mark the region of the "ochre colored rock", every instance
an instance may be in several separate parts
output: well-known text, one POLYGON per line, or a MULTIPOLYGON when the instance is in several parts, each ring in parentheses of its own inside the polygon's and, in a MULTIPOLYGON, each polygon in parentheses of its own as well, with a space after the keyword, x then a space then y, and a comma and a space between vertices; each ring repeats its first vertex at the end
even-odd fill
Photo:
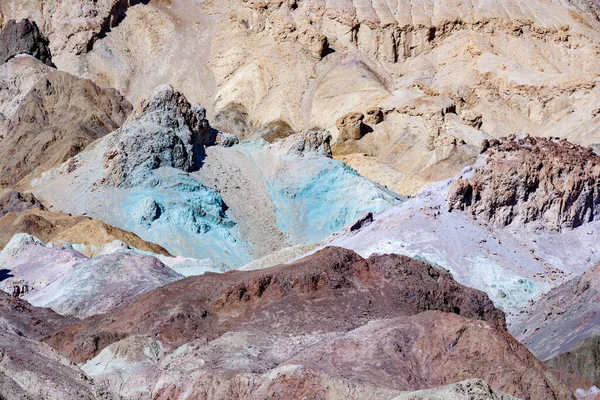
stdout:
POLYGON ((358 140, 362 138, 363 132, 363 126, 364 114, 357 112, 353 112, 343 116, 336 121, 336 126, 339 132, 338 141, 345 141, 351 139, 358 140))

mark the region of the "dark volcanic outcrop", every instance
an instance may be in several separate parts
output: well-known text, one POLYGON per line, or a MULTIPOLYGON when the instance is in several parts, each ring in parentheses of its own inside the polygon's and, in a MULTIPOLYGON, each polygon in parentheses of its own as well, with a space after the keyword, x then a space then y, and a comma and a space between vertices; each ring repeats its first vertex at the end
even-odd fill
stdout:
POLYGON ((0 64, 4 63, 21 54, 25 54, 33 56, 48 66, 54 67, 53 63, 48 39, 41 34, 37 24, 33 21, 25 19, 19 22, 13 20, 9 20, 0 34, 0 64))
POLYGON ((553 289, 524 310, 518 321, 511 329, 512 333, 520 342, 525 344, 539 359, 544 360, 551 358, 571 350, 583 340, 600 334, 600 266, 588 270, 584 274, 569 281, 553 289))
POLYGON ((0 186, 10 186, 32 172, 42 172, 59 165, 84 149, 93 141, 117 129, 125 120, 132 108, 128 101, 113 89, 102 89, 89 80, 81 79, 49 67, 31 58, 16 58, 0 66, 0 186))
POLYGON ((236 271, 223 274, 208 274, 184 279, 140 296, 135 300, 112 311, 110 315, 95 316, 53 334, 47 342, 61 353, 78 362, 91 358, 108 345, 131 335, 146 334, 156 338, 171 348, 195 339, 212 340, 228 331, 255 330, 299 335, 303 333, 316 331, 327 332, 352 330, 374 319, 411 315, 426 310, 437 310, 459 314, 470 318, 487 320, 494 326, 505 327, 504 313, 498 310, 483 292, 467 288, 455 282, 450 275, 431 266, 404 256, 395 255, 373 256, 365 260, 352 251, 339 248, 327 248, 292 264, 279 266, 264 270, 246 272, 236 271))
POLYGON ((563 228, 574 228, 588 222, 600 219, 600 158, 590 149, 572 144, 565 140, 512 136, 498 140, 484 141, 483 148, 484 165, 478 165, 452 183, 448 195, 448 210, 465 210, 477 218, 499 227, 515 224, 521 225, 533 222, 542 229, 559 230, 563 228))

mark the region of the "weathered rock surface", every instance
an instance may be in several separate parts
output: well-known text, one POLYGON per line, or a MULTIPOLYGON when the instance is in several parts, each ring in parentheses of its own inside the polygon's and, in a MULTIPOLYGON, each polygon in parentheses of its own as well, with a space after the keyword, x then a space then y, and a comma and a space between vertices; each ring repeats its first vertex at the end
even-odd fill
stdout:
POLYGON ((111 251, 89 259, 76 251, 70 246, 63 248, 45 245, 38 239, 25 234, 17 234, 0 253, 0 289, 15 296, 20 297, 38 307, 48 307, 61 314, 81 318, 105 312, 136 296, 184 277, 159 261, 157 257, 161 257, 167 262, 177 261, 169 257, 144 255, 132 250, 116 248, 111 251))
POLYGON ((49 334, 75 321, 72 319, 66 318, 47 308, 41 308, 30 305, 27 301, 14 297, 10 294, 0 291, 0 331, 10 332, 36 340, 49 334))
POLYGON ((573 397, 567 388, 547 371, 543 364, 506 332, 491 326, 487 322, 470 320, 453 314, 437 312, 425 312, 413 316, 372 322, 341 337, 317 345, 289 360, 289 364, 299 364, 353 381, 359 380, 394 389, 413 390, 443 385, 465 379, 476 377, 486 380, 491 386, 519 398, 538 399, 565 399, 573 397), (368 368, 355 360, 377 360, 380 368, 368 368))
POLYGON ((53 67, 51 52, 48 46, 49 42, 40 32, 36 22, 25 19, 19 22, 11 20, 5 25, 0 33, 0 64, 6 63, 13 58, 19 55, 25 54, 30 55, 47 65, 53 67))
POLYGON ((501 0, 491 5, 481 1, 433 0, 405 0, 389 5, 374 1, 238 2, 146 1, 48 2, 33 0, 25 2, 0 2, 2 20, 28 17, 37 22, 50 39, 55 63, 62 69, 90 78, 104 87, 115 87, 135 102, 147 97, 156 86, 167 82, 185 90, 190 100, 218 113, 234 103, 248 115, 239 132, 284 120, 296 132, 317 128, 336 134, 335 121, 350 112, 381 108, 386 119, 341 155, 352 156, 353 165, 381 184, 392 187, 391 181, 368 165, 374 161, 398 171, 394 189, 412 195, 431 181, 449 178, 474 161, 479 141, 518 132, 536 135, 569 137, 573 142, 585 145, 596 143, 598 86, 595 81, 599 71, 596 60, 600 31, 596 7, 584 1, 501 0), (440 102, 446 103, 443 114, 438 112, 440 102), (184 64, 196 66, 193 70, 180 67, 184 64), (369 158, 356 157, 365 153, 369 158))
POLYGON ((339 132, 338 135, 338 141, 342 142, 350 139, 357 140, 361 139, 363 135, 363 125, 364 115, 358 112, 354 112, 346 115, 342 117, 336 121, 336 126, 339 132))
POLYGON ((0 217, 0 249, 5 247, 14 236, 19 233, 26 233, 41 239, 44 243, 51 242, 57 245, 63 245, 68 244, 75 247, 77 251, 87 256, 95 255, 104 246, 116 240, 122 241, 128 245, 137 249, 167 256, 169 255, 168 251, 156 244, 142 240, 139 236, 88 217, 50 211, 40 208, 40 204, 33 195, 10 191, 2 199, 8 199, 9 208, 10 212, 0 217), (25 211, 15 212, 25 207, 25 211), (17 203, 13 202, 16 197, 17 203))
POLYGON ((485 141, 483 145, 483 165, 478 165, 465 176, 459 178, 452 183, 448 195, 448 210, 465 210, 476 218, 500 227, 533 223, 542 228, 552 230, 559 230, 563 228, 575 228, 586 223, 600 219, 600 158, 590 149, 575 145, 565 140, 525 137, 512 136, 498 140, 485 141))
POLYGON ((568 351, 558 355, 545 361, 546 365, 552 368, 589 379, 588 385, 583 385, 584 382, 577 382, 577 388, 588 389, 592 384, 600 388, 600 336, 594 336, 586 339, 579 343, 568 351))
POLYGON ((46 287, 31 293, 24 298, 36 306, 51 308, 62 315, 74 316, 78 318, 83 318, 98 314, 104 313, 139 295, 184 277, 170 269, 155 257, 139 254, 132 251, 122 250, 106 255, 100 255, 91 259, 78 263, 64 278, 56 280, 46 287))
POLYGON ((101 89, 92 82, 55 70, 30 57, 20 57, 0 66, 0 138, 0 186, 10 186, 34 171, 38 173, 59 165, 85 148, 88 144, 114 130, 123 123, 131 109, 130 104, 113 89, 101 89))
POLYGON ((199 146, 215 144, 216 137, 211 137, 213 133, 205 116, 206 112, 203 108, 190 104, 182 93, 177 92, 170 86, 164 86, 156 89, 151 98, 141 104, 140 109, 127 125, 109 137, 107 150, 105 154, 103 167, 105 177, 101 183, 116 186, 133 186, 146 178, 149 171, 168 166, 190 173, 201 161, 196 154, 199 146))
POLYGON ((0 253, 0 266, 3 272, 0 284, 0 289, 12 294, 16 285, 18 289, 18 295, 25 296, 34 291, 43 289, 54 281, 64 279, 77 264, 87 258, 73 249, 65 248, 48 248, 38 238, 25 234, 16 234, 0 253))
POLYGON ((100 387, 95 385, 78 367, 59 355, 46 345, 23 336, 8 332, 2 329, 0 333, 0 392, 3 398, 12 399, 44 399, 53 400, 76 399, 117 399, 100 387))
POLYGON ((60 330, 47 339, 48 343, 77 361, 87 361, 81 366, 87 374, 122 396, 146 399, 154 395, 178 397, 184 394, 196 398, 285 398, 303 396, 368 399, 440 398, 509 399, 503 392, 524 398, 574 399, 570 391, 521 345, 505 332, 503 315, 482 293, 456 284, 447 273, 426 264, 402 256, 386 255, 362 259, 352 252, 336 248, 328 248, 300 261, 259 271, 237 272, 184 279, 141 296, 105 315, 98 315, 60 330), (472 382, 453 383, 462 379, 485 378, 494 383, 472 382), (421 393, 407 393, 418 389, 430 389, 421 393), (452 385, 437 389, 430 388, 448 384, 452 385))
POLYGON ((600 335, 600 306, 598 302, 600 295, 600 267, 594 267, 584 273, 553 289, 536 301, 526 307, 512 330, 515 337, 524 344, 541 360, 546 360, 567 352, 574 348, 585 339, 600 335))
MULTIPOLYGON (((49 2, 41 0, 26 1, 17 3, 6 1, 0 2, 0 16, 16 19, 29 18, 37 20, 50 38, 52 48, 55 53, 79 54, 85 53, 93 48, 94 42, 104 35, 122 21, 129 6, 139 3, 139 0, 102 0, 91 2, 49 2)), ((0 26, 8 23, 0 18, 0 26)))
POLYGON ((417 313, 427 309, 436 309, 489 320, 492 325, 504 327, 504 313, 495 308, 484 293, 457 285, 448 274, 428 265, 405 257, 392 255, 378 256, 365 260, 350 251, 337 248, 328 248, 311 256, 288 265, 283 265, 265 270, 206 275, 187 278, 138 297, 134 302, 114 310, 111 315, 93 317, 54 334, 47 341, 55 348, 75 361, 87 360, 112 343, 129 336, 143 334, 153 335, 170 349, 195 339, 214 340, 224 332, 233 330, 256 329, 298 335, 318 330, 326 332, 351 330, 373 318, 386 318, 417 313))
POLYGON ((243 142, 230 147, 214 146, 225 134, 209 128, 202 110, 190 104, 169 86, 159 89, 144 108, 133 116, 129 122, 75 157, 31 182, 32 192, 52 209, 79 215, 87 215, 136 234, 146 240, 160 244, 173 255, 199 259, 210 259, 234 268, 290 245, 318 243, 368 211, 380 211, 403 200, 400 196, 365 179, 343 164, 329 158, 331 137, 328 132, 312 131, 292 135, 270 144, 261 140, 243 142), (59 181, 62 190, 54 190, 59 181))
POLYGON ((34 307, 25 301, 0 291, 0 397, 7 400, 50 399, 111 399, 115 398, 93 383, 79 368, 44 344, 36 340, 55 330, 74 322, 74 320, 60 316, 50 309, 34 307))
POLYGON ((36 199, 34 195, 25 193, 21 193, 15 190, 0 190, 0 218, 9 213, 25 211, 31 209, 45 210, 44 206, 36 199))

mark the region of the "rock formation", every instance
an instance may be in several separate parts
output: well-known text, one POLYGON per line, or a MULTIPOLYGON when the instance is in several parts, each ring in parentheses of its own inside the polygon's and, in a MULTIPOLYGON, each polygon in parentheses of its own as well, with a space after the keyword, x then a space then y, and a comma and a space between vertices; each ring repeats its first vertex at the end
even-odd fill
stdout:
POLYGON ((305 153, 318 153, 330 158, 332 157, 331 144, 330 146, 331 136, 329 132, 309 131, 305 133, 295 136, 295 143, 290 149, 289 153, 294 154, 301 155, 305 153))
POLYGON ((541 228, 552 230, 576 227, 600 219, 600 159, 592 150, 572 144, 565 140, 513 136, 499 140, 485 141, 482 150, 484 163, 453 182, 448 194, 448 210, 465 210, 475 217, 498 227, 504 227, 512 224, 521 225, 532 223, 541 228))
POLYGON ((365 179, 343 164, 331 159, 330 136, 326 131, 310 131, 289 136, 271 144, 258 140, 249 141, 226 147, 230 142, 228 134, 209 128, 203 109, 190 105, 183 95, 164 85, 123 126, 68 161, 31 182, 31 191, 53 209, 79 215, 87 215, 133 233, 146 240, 157 243, 174 255, 188 258, 209 259, 233 268, 291 245, 318 243, 368 211, 376 212, 403 201, 401 197, 365 179), (54 190, 58 182, 65 190, 54 190))
POLYGON ((585 382, 579 382, 578 388, 587 389, 593 385, 600 388, 600 336, 594 336, 586 339, 579 343, 568 351, 545 361, 546 365, 552 368, 589 379, 589 383, 586 385, 582 384, 585 382))
POLYGON ((34 307, 24 300, 17 298, 5 292, 0 291, 0 331, 6 331, 15 333, 21 336, 25 336, 35 340, 43 337, 75 321, 73 319, 66 318, 47 308, 34 307))
POLYGON ((319 330, 327 332, 352 329, 366 322, 376 314, 379 319, 412 314, 428 309, 437 309, 476 318, 489 320, 492 325, 504 327, 504 314, 495 308, 484 293, 457 285, 449 275, 430 266, 405 257, 391 255, 375 257, 365 260, 350 251, 337 248, 328 248, 295 263, 258 271, 234 272, 222 275, 212 274, 187 278, 141 296, 132 303, 113 311, 112 315, 85 320, 52 336, 48 342, 62 353, 79 362, 90 358, 115 341, 131 335, 142 334, 157 335, 166 347, 173 348, 193 339, 204 338, 212 340, 229 330, 256 329, 298 334, 319 330), (281 313, 290 307, 299 310, 284 317, 281 313), (95 333, 100 326, 105 333, 99 338, 95 333))
POLYGON ((106 0, 82 3, 29 1, 1 3, 2 20, 29 18, 36 21, 49 38, 55 63, 63 70, 89 78, 104 87, 115 87, 135 102, 148 97, 154 88, 167 81, 185 92, 191 102, 203 105, 218 115, 232 106, 244 116, 236 130, 220 129, 240 136, 277 121, 285 121, 296 133, 315 128, 335 132, 335 122, 350 112, 381 108, 386 120, 370 126, 376 134, 343 153, 351 166, 376 181, 403 194, 415 194, 430 182, 452 177, 474 161, 473 151, 483 139, 497 138, 514 132, 567 137, 573 142, 587 146, 596 142, 597 76, 599 71, 596 59, 600 29, 596 8, 585 1, 503 0, 483 7, 479 1, 402 0, 392 6, 374 1, 322 1, 284 2, 244 1, 233 5, 220 2, 186 4, 175 2, 106 0), (421 103, 420 112, 408 114, 403 111, 414 102, 421 103), (437 114, 439 102, 448 104, 446 115, 437 114), (388 168, 384 175, 370 165, 374 162, 388 168), (184 64, 196 66, 193 70, 180 67, 184 64))
POLYGON ((214 144, 209 124, 205 117, 205 109, 190 104, 184 95, 169 86, 158 87, 150 99, 142 103, 140 110, 134 115, 129 123, 110 137, 107 150, 105 154, 103 167, 105 176, 101 183, 116 186, 132 186, 146 178, 147 172, 166 166, 189 172, 193 170, 198 162, 195 147, 214 144))
POLYGON ((0 66, 0 113, 0 186, 11 186, 34 170, 39 173, 61 164, 84 149, 88 144, 114 130, 123 123, 131 109, 131 105, 114 90, 100 88, 93 83, 51 68, 31 58, 16 58, 0 66))
POLYGON ((36 23, 26 19, 19 22, 11 20, 6 24, 0 33, 0 64, 6 63, 13 58, 19 55, 26 54, 34 57, 49 66, 53 67, 51 52, 48 46, 49 42, 40 32, 36 23))
POLYGON ((600 267, 595 267, 551 290, 543 296, 523 309, 523 312, 511 330, 516 338, 527 346, 533 354, 543 361, 567 352, 574 348, 585 339, 596 336, 600 333, 598 324, 600 320, 598 302, 596 301, 600 292, 600 267))
POLYGON ((476 377, 486 380, 492 387, 519 398, 560 399, 573 397, 559 380, 546 371, 545 366, 504 331, 491 326, 486 322, 469 320, 461 316, 433 311, 429 311, 412 316, 372 322, 343 336, 317 345, 289 360, 289 364, 299 364, 353 381, 362 380, 385 387, 404 390, 414 390, 444 385, 461 380, 476 377), (368 368, 354 360, 378 360, 382 368, 368 368), (524 374, 533 374, 526 378, 524 374))
MULTIPOLYGON (((527 398, 572 399, 570 392, 537 360, 503 330, 504 317, 482 293, 456 284, 447 273, 427 264, 401 256, 385 255, 363 259, 353 252, 337 248, 328 248, 296 262, 259 271, 237 272, 184 279, 141 296, 106 315, 89 318, 52 334, 46 341, 77 362, 88 360, 82 367, 86 373, 124 396, 147 398, 149 393, 174 396, 184 392, 196 397, 208 391, 216 396, 254 398, 292 394, 342 396, 352 389, 354 398, 387 398, 409 394, 404 392, 449 384, 481 376, 491 381, 487 396, 494 396, 496 390, 527 398), (239 386, 240 380, 253 383, 239 386)), ((462 383, 441 390, 475 396, 488 386, 482 383, 462 383)), ((438 389, 421 394, 423 399, 441 395, 438 389)))
POLYGON ((116 240, 121 241, 137 249, 167 256, 170 254, 162 247, 153 243, 145 241, 135 234, 120 229, 91 218, 46 210, 33 195, 8 190, 0 202, 5 201, 5 206, 0 209, 0 250, 6 246, 16 233, 25 233, 34 236, 45 242, 51 242, 58 245, 67 244, 77 247, 78 251, 88 256, 92 256, 104 246, 116 240), (8 213, 3 215, 3 211, 8 213))
POLYGON ((83 318, 98 314, 105 313, 130 299, 184 277, 171 269, 154 257, 140 254, 126 250, 120 250, 110 254, 100 255, 77 264, 60 279, 56 280, 46 287, 28 295, 24 298, 36 306, 51 308, 62 315, 74 316, 78 318, 83 318))
POLYGON ((47 345, 23 336, 6 331, 3 328, 0 332, 0 346, 1 350, 0 369, 0 385, 3 398, 12 399, 42 399, 57 400, 81 398, 86 399, 115 399, 102 388, 96 385, 76 366, 57 354, 47 345))
POLYGON ((0 190, 0 218, 9 213, 16 213, 32 209, 45 210, 44 206, 37 200, 34 195, 21 193, 15 190, 0 190))
POLYGON ((361 139, 363 135, 363 126, 364 114, 356 112, 351 113, 347 114, 336 121, 336 126, 338 129, 338 141, 342 142, 350 139, 357 140, 361 139))

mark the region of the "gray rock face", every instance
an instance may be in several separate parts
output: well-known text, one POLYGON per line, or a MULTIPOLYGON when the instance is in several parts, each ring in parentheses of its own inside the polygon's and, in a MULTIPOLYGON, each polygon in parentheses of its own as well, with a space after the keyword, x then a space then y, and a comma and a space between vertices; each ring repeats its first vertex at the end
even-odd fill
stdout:
POLYGON ((38 27, 35 22, 26 19, 17 23, 15 20, 10 20, 6 25, 0 34, 0 64, 5 63, 19 54, 28 54, 38 59, 48 65, 54 67, 53 63, 48 39, 41 34, 38 27))
POLYGON ((309 131, 305 133, 296 135, 295 141, 288 152, 294 154, 303 154, 312 152, 322 154, 332 159, 332 154, 330 142, 331 142, 331 137, 330 133, 326 131, 322 132, 318 131, 309 131))
POLYGON ((129 123, 109 137, 108 148, 104 155, 103 166, 105 173, 101 183, 116 186, 130 187, 146 177, 150 171, 166 166, 175 168, 190 173, 200 160, 197 154, 202 146, 213 145, 217 140, 217 132, 211 129, 206 118, 206 110, 189 103, 184 95, 175 91, 171 86, 165 85, 158 88, 149 99, 143 102, 140 110, 129 123))

